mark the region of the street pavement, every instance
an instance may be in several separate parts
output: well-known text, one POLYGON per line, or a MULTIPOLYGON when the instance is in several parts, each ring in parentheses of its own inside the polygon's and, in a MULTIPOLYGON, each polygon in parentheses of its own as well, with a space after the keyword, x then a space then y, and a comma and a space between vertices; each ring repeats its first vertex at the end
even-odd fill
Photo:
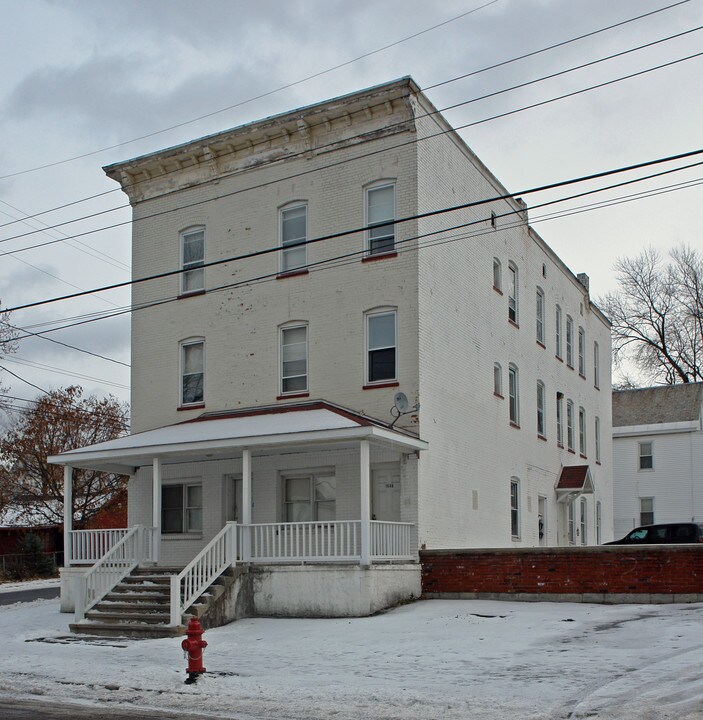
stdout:
POLYGON ((18 700, 0 697, 0 719, 5 720, 83 720, 185 720, 214 720, 217 716, 211 715, 205 716, 180 713, 144 711, 140 709, 125 707, 88 706, 73 704, 50 703, 31 700, 18 700))
POLYGON ((26 589, 4 593, 0 593, 0 605, 7 605, 19 602, 30 602, 39 599, 54 599, 60 596, 60 587, 49 587, 45 588, 26 589))

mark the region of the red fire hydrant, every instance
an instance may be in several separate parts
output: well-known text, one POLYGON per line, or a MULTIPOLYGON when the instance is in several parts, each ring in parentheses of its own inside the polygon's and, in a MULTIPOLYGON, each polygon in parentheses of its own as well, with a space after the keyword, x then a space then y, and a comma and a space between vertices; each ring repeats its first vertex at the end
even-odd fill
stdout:
POLYGON ((187 638, 182 641, 182 648, 188 660, 188 664, 187 668, 188 678, 185 682, 189 684, 196 682, 198 675, 207 671, 203 666, 203 650, 209 644, 202 639, 203 629, 197 618, 191 618, 187 627, 186 632, 187 638))

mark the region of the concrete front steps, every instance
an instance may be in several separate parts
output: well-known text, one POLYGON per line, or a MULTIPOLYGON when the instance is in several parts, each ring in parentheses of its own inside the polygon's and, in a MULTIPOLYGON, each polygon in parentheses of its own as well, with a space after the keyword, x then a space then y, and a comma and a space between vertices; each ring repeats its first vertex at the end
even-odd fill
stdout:
POLYGON ((232 573, 226 570, 188 610, 181 619, 183 623, 174 627, 169 624, 170 578, 180 572, 181 568, 145 567, 136 569, 121 582, 87 613, 84 620, 69 625, 73 633, 96 636, 157 638, 183 635, 189 618, 206 616, 210 607, 233 581, 232 573))

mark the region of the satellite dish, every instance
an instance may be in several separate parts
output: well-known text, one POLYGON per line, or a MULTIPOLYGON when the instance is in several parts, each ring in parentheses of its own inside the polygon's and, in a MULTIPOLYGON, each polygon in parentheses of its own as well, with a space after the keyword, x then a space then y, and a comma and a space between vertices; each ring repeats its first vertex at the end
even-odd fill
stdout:
POLYGON ((399 413, 404 413, 408 410, 409 404, 407 396, 402 392, 397 392, 394 397, 394 404, 399 413))

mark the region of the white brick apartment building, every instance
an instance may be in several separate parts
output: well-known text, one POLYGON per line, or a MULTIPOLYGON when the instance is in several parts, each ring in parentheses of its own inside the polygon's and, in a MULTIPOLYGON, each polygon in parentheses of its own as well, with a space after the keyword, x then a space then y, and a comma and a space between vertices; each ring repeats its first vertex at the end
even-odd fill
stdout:
MULTIPOLYGON (((68 453, 55 460, 65 465, 117 468, 132 475, 129 488, 130 523, 155 527, 162 563, 185 565, 228 521, 268 528, 280 539, 294 523, 326 524, 324 543, 346 523, 361 535, 350 555, 358 559, 415 559, 418 548, 483 547, 589 544, 612 539, 610 332, 607 320, 589 298, 587 276, 576 277, 528 224, 526 206, 518 199, 495 200, 448 213, 417 215, 505 195, 506 191, 408 77, 108 167, 106 173, 121 184, 133 207, 133 277, 183 271, 133 285, 131 439, 68 453), (381 522, 402 535, 402 549, 380 550, 381 522), (393 421, 394 396, 400 391, 420 408, 393 421)), ((288 548, 278 560, 296 555, 288 548)))

